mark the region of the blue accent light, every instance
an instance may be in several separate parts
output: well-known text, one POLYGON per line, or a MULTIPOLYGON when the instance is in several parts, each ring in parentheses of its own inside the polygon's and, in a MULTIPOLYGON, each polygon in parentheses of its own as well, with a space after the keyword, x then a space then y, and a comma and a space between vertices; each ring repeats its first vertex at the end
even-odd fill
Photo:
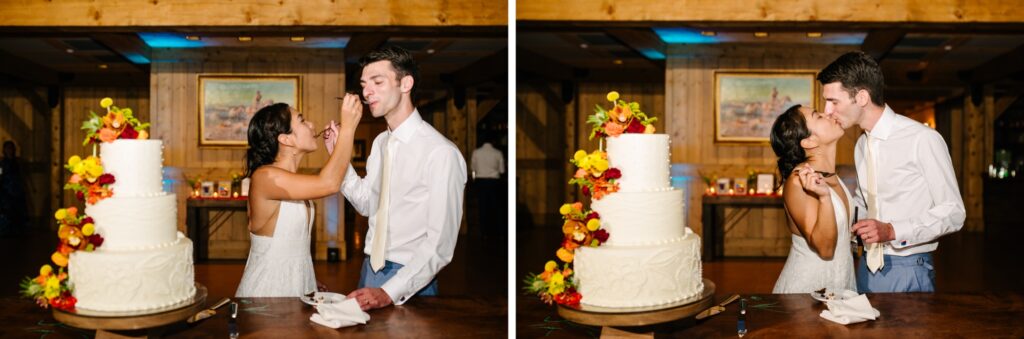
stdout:
POLYGON ((151 48, 197 48, 206 46, 202 41, 195 41, 187 40, 183 34, 173 33, 156 33, 147 32, 143 33, 138 33, 139 37, 151 48))
POLYGON ((149 64, 150 60, 144 56, 140 54, 133 53, 129 53, 124 55, 125 57, 135 64, 149 64))
POLYGON ((310 42, 310 38, 307 38, 305 47, 320 48, 346 48, 349 38, 344 38, 320 39, 310 42))
POLYGON ((641 54, 642 54, 649 59, 654 60, 663 60, 666 58, 665 54, 661 52, 654 49, 646 48, 644 48, 639 50, 641 54))
POLYGON ((660 39, 666 43, 673 44, 712 44, 719 43, 719 40, 713 36, 703 36, 700 31, 688 28, 675 27, 671 28, 659 27, 652 28, 660 39))

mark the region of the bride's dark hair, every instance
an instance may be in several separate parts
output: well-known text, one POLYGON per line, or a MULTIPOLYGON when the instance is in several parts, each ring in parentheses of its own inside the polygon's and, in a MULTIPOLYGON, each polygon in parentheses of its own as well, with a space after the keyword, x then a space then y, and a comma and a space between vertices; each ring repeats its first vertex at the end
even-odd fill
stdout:
POLYGON ((783 184, 798 164, 807 161, 805 150, 801 147, 800 142, 811 135, 804 117, 800 112, 801 105, 794 105, 781 114, 775 121, 772 127, 770 135, 770 142, 773 150, 778 157, 777 164, 783 184))
POLYGON ((278 152, 279 148, 277 137, 282 134, 291 134, 291 113, 287 103, 278 103, 261 108, 251 119, 248 128, 248 143, 249 147, 246 153, 244 177, 250 177, 259 167, 273 162, 278 152))

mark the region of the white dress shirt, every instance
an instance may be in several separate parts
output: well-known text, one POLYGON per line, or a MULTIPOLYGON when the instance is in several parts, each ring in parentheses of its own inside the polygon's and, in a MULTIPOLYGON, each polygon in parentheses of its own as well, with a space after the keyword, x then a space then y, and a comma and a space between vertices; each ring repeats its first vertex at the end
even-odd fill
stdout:
POLYGON ((855 161, 859 187, 855 192, 854 204, 860 207, 862 216, 867 216, 865 186, 867 182, 866 143, 870 141, 877 168, 876 172, 878 219, 882 222, 892 223, 896 238, 885 246, 885 254, 903 256, 934 251, 938 245, 937 239, 941 236, 961 229, 966 217, 965 209, 946 144, 938 132, 916 121, 895 113, 887 104, 881 116, 870 132, 866 131, 858 138, 855 148, 855 161))
MULTIPOLYGON (((379 151, 389 135, 397 140, 388 150, 392 154, 390 188, 389 224, 386 259, 405 266, 382 286, 396 305, 401 305, 433 280, 437 273, 452 260, 462 217, 463 195, 467 176, 465 160, 455 145, 422 119, 418 111, 414 112, 394 130, 383 132, 376 137, 367 160, 367 174, 365 178, 359 177, 350 165, 341 187, 344 195, 362 216, 374 216, 378 208, 382 160, 379 151)), ((369 218, 369 229, 364 244, 373 244, 376 218, 369 218)), ((371 248, 367 245, 364 251, 369 257, 371 248)))
POLYGON ((501 174, 505 173, 503 155, 501 151, 495 148, 489 143, 485 143, 479 148, 473 151, 471 158, 471 166, 474 179, 500 179, 501 174))

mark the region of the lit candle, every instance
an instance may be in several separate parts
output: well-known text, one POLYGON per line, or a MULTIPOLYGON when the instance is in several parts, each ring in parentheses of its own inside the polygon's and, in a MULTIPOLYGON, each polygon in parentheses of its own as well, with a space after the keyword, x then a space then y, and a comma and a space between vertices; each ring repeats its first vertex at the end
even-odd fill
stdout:
POLYGON ((734 189, 730 188, 728 192, 729 192, 730 195, 733 195, 734 193, 734 189))
POLYGON ((711 189, 710 187, 710 192, 713 196, 716 192, 716 189, 713 187, 711 189))
POLYGON ((753 190, 755 189, 751 188, 749 189, 748 190, 748 194, 753 195, 755 191, 753 190))
POLYGON ((238 198, 239 194, 238 192, 234 192, 233 195, 234 198, 238 198))

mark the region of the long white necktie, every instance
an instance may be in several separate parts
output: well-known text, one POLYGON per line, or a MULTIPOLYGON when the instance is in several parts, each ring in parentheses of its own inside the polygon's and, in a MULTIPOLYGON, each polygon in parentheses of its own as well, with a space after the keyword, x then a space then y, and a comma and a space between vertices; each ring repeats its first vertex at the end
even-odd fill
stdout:
POLYGON ((371 268, 376 272, 383 268, 385 263, 387 248, 388 230, 389 190, 389 184, 391 173, 391 156, 394 138, 389 134, 383 148, 382 157, 381 183, 378 207, 375 217, 374 237, 372 243, 370 259, 371 268))
MULTIPOLYGON (((867 186, 865 190, 867 194, 866 195, 868 214, 869 219, 878 219, 879 215, 877 199, 876 164, 872 149, 872 139, 869 134, 866 139, 867 186)), ((868 268, 872 273, 876 272, 884 266, 884 254, 883 243, 866 244, 867 250, 866 263, 868 268)))

